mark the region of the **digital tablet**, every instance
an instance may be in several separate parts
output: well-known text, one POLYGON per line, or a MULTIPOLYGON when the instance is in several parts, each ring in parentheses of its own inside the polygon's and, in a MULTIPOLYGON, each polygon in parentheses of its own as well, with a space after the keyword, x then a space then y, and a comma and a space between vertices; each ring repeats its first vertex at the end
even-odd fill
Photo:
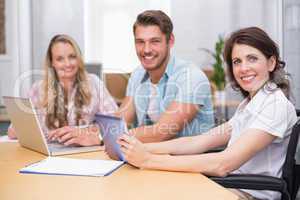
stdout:
POLYGON ((111 158, 115 160, 117 160, 126 161, 121 151, 120 146, 117 142, 117 139, 123 134, 128 132, 127 126, 124 120, 120 118, 112 116, 99 114, 95 114, 95 121, 98 125, 100 129, 101 136, 102 136, 106 151, 111 158))

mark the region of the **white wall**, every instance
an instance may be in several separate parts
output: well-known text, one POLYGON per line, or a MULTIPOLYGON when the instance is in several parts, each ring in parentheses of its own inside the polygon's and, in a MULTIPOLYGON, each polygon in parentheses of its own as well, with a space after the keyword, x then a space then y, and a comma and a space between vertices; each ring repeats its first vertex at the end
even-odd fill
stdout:
POLYGON ((42 0, 32 0, 32 6, 33 44, 33 68, 41 68, 42 66, 48 45, 52 37, 57 34, 67 34, 74 38, 79 45, 84 54, 84 25, 83 20, 84 10, 83 6, 84 4, 82 0, 42 0))
POLYGON ((230 0, 213 0, 207 1, 191 0, 187 1, 177 0, 172 0, 171 5, 171 13, 174 26, 175 44, 174 49, 174 53, 179 56, 185 59, 194 61, 196 63, 201 67, 209 65, 210 61, 208 56, 205 52, 200 50, 200 48, 205 48, 213 50, 215 41, 217 40, 219 34, 226 34, 230 28, 230 0))
POLYGON ((103 70, 107 72, 130 72, 140 64, 135 53, 134 40, 132 29, 132 26, 138 14, 147 9, 160 9, 169 14, 170 12, 169 8, 171 0, 121 0, 123 1, 115 0, 90 0, 85 2, 85 43, 86 47, 85 58, 86 62, 98 63, 102 63, 103 70))
MULTIPOLYGON (((9 86, 13 86, 15 78, 15 74, 18 74, 18 59, 19 61, 18 54, 17 43, 18 39, 17 34, 18 29, 17 28, 17 10, 18 12, 17 0, 14 0, 10 1, 6 1, 5 8, 5 14, 6 20, 5 24, 6 28, 6 40, 7 54, 5 55, 1 55, 0 58, 0 94, 3 95, 9 95, 11 90, 9 86)), ((2 103, 2 97, 1 99, 1 105, 2 103)))
POLYGON ((284 0, 284 58, 288 71, 291 75, 292 79, 292 90, 294 94, 296 106, 299 110, 300 106, 300 83, 299 79, 300 75, 300 2, 297 0, 284 0))
POLYGON ((220 34, 225 35, 232 31, 245 26, 258 26, 264 28, 277 41, 281 41, 281 26, 278 25, 278 20, 281 16, 279 11, 278 4, 282 0, 254 0, 250 1, 242 0, 192 0, 186 1, 178 0, 164 1, 150 0, 144 1, 130 0, 116 1, 104 0, 102 1, 94 0, 85 1, 85 41, 86 49, 85 56, 87 61, 92 62, 102 62, 105 69, 123 70, 132 71, 139 62, 136 57, 134 47, 132 31, 132 25, 137 14, 146 9, 161 9, 169 14, 174 24, 175 44, 173 51, 178 56, 195 62, 201 67, 205 67, 212 64, 211 58, 204 51, 199 50, 202 48, 214 49, 214 44, 220 34))
POLYGON ((245 0, 231 0, 231 29, 234 30, 242 27, 253 26, 257 26, 265 30, 271 37, 273 39, 281 46, 282 38, 282 0, 253 0, 249 1, 245 0))
POLYGON ((174 53, 179 56, 193 61, 201 67, 205 67, 212 62, 210 57, 203 51, 198 50, 201 48, 206 48, 214 51, 214 45, 219 35, 226 35, 233 31, 242 27, 253 26, 259 26, 265 30, 280 44, 282 40, 281 11, 281 0, 249 0, 211 0, 207 1, 191 0, 187 1, 177 0, 171 0, 171 13, 175 28, 174 32, 176 41, 174 49, 174 53))
POLYGON ((27 92, 31 86, 32 82, 31 76, 30 76, 32 68, 33 57, 32 52, 32 30, 31 11, 32 13, 31 4, 31 0, 21 0, 23 1, 18 1, 18 30, 19 28, 18 35, 18 45, 19 69, 20 69, 17 77, 18 77, 15 83, 14 95, 16 96, 20 95, 21 96, 27 96, 27 92))
MULTIPOLYGON (((0 95, 20 95, 18 90, 22 87, 26 87, 30 84, 27 80, 22 83, 18 81, 20 77, 19 75, 30 68, 31 58, 31 49, 30 42, 31 44, 30 19, 30 14, 29 10, 30 4, 30 0, 24 0, 20 1, 16 0, 6 0, 6 7, 5 11, 6 17, 6 31, 7 53, 6 55, 0 57, 0 95)), ((0 103, 2 105, 2 97, 0 103)))
MULTIPOLYGON (((180 57, 193 61, 201 67, 205 67, 211 64, 211 58, 199 48, 207 48, 212 50, 219 34, 226 34, 240 27, 257 25, 263 28, 278 42, 282 43, 281 18, 281 0, 254 0, 250 1, 242 0, 213 0, 207 1, 191 0, 187 1, 175 0, 161 2, 157 0, 142 1, 138 0, 132 1, 105 0, 101 1, 62 0, 7 0, 7 19, 8 55, 0 58, 0 79, 1 83, 0 94, 12 95, 12 89, 19 74, 32 68, 41 69, 47 46, 52 36, 58 33, 65 33, 71 35, 78 42, 88 61, 104 62, 104 67, 122 69, 128 67, 132 69, 138 64, 135 53, 132 31, 132 24, 137 14, 146 9, 162 9, 169 13, 174 23, 175 45, 173 52, 180 57), (120 32, 125 29, 126 34, 120 32), (128 42, 123 45, 123 41, 128 42)), ((299 63, 297 53, 293 52, 289 58, 291 63, 299 63)), ((286 54, 292 53, 286 50, 286 54)), ((37 79, 41 76, 37 75, 37 79)))

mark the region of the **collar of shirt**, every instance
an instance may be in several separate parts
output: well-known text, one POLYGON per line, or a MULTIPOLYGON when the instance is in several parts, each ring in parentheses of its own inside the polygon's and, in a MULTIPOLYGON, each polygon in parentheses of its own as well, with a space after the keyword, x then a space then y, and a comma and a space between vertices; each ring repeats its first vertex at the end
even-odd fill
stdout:
MULTIPOLYGON (((163 98, 164 98, 167 85, 170 76, 173 74, 174 70, 175 62, 175 58, 171 55, 170 58, 166 68, 165 72, 160 80, 157 85, 158 90, 157 99, 158 103, 160 101, 158 111, 159 109, 159 113, 164 112, 163 102, 163 98)), ((139 104, 140 112, 140 116, 142 123, 143 124, 147 125, 151 124, 147 116, 147 112, 149 104, 149 96, 145 95, 148 97, 144 98, 140 98, 139 102, 140 101, 144 103, 139 104)), ((144 75, 140 82, 143 86, 143 90, 144 94, 150 94, 151 88, 151 82, 149 76, 149 75, 145 69, 144 71, 144 75)))
MULTIPOLYGON (((175 59, 173 56, 170 56, 166 69, 163 75, 158 84, 161 82, 163 82, 163 80, 167 80, 173 73, 174 69, 175 59)), ((141 78, 141 83, 143 83, 147 81, 150 81, 149 75, 147 71, 145 69, 144 71, 144 75, 142 79, 141 78)))
POLYGON ((251 100, 250 97, 248 97, 244 100, 242 102, 238 107, 237 110, 238 112, 242 112, 242 111, 246 110, 249 112, 253 112, 251 113, 258 111, 261 106, 263 105, 266 98, 268 94, 270 94, 279 87, 275 83, 271 82, 268 82, 264 84, 264 85, 251 100))

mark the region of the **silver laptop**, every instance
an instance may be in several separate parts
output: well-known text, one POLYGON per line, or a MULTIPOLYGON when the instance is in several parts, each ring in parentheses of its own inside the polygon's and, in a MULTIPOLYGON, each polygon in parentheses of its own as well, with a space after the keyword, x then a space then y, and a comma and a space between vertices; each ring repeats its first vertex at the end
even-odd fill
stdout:
POLYGON ((70 154, 103 150, 103 146, 78 147, 70 147, 57 143, 47 143, 46 137, 41 128, 39 120, 35 109, 32 103, 29 98, 11 97, 3 96, 4 102, 9 116, 17 135, 20 145, 26 148, 51 156, 70 154))

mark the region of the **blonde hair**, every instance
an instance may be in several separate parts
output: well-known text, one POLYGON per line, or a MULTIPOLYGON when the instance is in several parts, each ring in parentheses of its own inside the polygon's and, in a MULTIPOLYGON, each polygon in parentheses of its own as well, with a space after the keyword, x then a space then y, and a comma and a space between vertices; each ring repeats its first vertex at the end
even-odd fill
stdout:
POLYGON ((55 35, 51 40, 48 47, 46 56, 44 64, 45 75, 42 83, 44 91, 42 99, 41 106, 46 109, 46 117, 45 121, 46 125, 49 129, 54 129, 62 127, 68 125, 68 121, 67 117, 68 111, 66 104, 67 104, 67 97, 62 86, 59 81, 57 73, 52 65, 52 49, 55 43, 66 43, 70 44, 73 48, 76 54, 78 61, 79 68, 75 78, 74 88, 76 89, 75 94, 74 101, 76 117, 76 125, 80 125, 81 115, 82 109, 84 105, 90 104, 91 100, 91 94, 87 77, 87 73, 85 69, 83 60, 82 55, 78 46, 74 40, 70 36, 66 35, 55 35))

